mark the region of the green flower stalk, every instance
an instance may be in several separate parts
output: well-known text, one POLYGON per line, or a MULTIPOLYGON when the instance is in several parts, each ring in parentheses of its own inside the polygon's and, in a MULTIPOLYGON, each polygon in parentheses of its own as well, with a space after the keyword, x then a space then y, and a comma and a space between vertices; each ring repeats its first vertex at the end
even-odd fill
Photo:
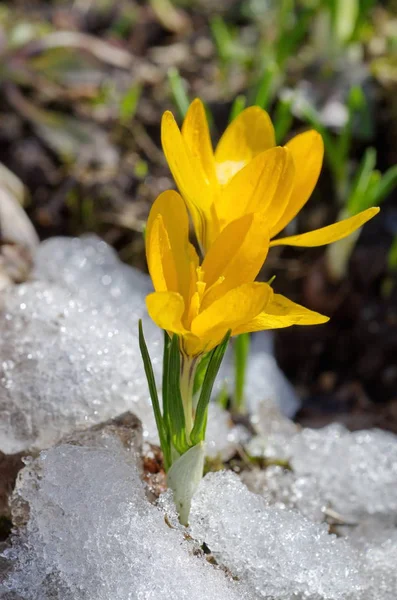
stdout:
POLYGON ((172 337, 164 331, 162 395, 162 407, 161 407, 152 365, 143 332, 142 323, 139 322, 139 342, 151 398, 164 459, 164 467, 167 474, 167 484, 173 492, 175 504, 182 524, 187 525, 190 510, 191 500, 203 475, 205 452, 205 438, 208 408, 214 382, 228 344, 230 333, 228 331, 220 344, 207 355, 192 358, 181 352, 181 340, 175 333, 172 337), (204 376, 200 390, 194 393, 195 377, 201 361, 204 366, 204 376))

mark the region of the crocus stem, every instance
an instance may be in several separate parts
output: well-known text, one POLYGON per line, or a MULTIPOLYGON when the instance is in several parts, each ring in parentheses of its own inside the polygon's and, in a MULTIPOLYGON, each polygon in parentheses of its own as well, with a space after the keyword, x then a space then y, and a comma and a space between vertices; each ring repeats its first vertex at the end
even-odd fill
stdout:
POLYGON ((181 358, 181 365, 180 388, 185 418, 186 434, 188 438, 192 430, 194 420, 193 391, 194 381, 197 363, 197 359, 182 355, 181 358))

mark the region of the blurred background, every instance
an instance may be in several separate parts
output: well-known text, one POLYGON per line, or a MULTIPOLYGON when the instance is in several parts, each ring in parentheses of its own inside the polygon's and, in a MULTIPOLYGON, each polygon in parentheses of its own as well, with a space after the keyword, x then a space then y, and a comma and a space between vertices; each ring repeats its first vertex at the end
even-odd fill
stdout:
MULTIPOLYGON (((230 120, 245 107, 255 103, 269 111, 275 124, 277 140, 280 145, 299 132, 314 126, 324 137, 326 152, 320 181, 312 197, 288 233, 301 232, 320 227, 374 205, 382 205, 381 213, 356 236, 327 249, 274 248, 266 263, 262 279, 277 275, 275 288, 296 301, 332 317, 326 326, 287 329, 276 333, 276 355, 282 369, 297 388, 304 401, 297 420, 313 427, 337 420, 354 429, 376 426, 397 431, 397 161, 397 4, 396 0, 154 0, 143 2, 132 0, 14 0, 0 4, 0 173, 3 187, 22 202, 41 239, 57 235, 76 236, 92 231, 115 247, 123 261, 146 271, 142 230, 152 202, 160 192, 174 186, 160 146, 160 120, 164 109, 171 109, 181 122, 190 101, 198 96, 206 103, 214 143, 230 120)), ((19 282, 29 277, 29 257, 2 222, 0 267, 19 282)))

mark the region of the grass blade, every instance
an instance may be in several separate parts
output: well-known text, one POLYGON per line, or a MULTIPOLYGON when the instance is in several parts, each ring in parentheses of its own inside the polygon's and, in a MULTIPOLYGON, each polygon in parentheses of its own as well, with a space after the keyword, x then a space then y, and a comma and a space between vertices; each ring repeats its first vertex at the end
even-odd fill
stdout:
POLYGON ((374 191, 374 195, 370 197, 372 201, 371 205, 379 205, 394 189, 397 185, 397 164, 391 167, 383 174, 374 191))
POLYGON ((202 357, 197 367, 194 380, 193 391, 193 396, 201 389, 204 379, 208 364, 211 357, 211 351, 202 357))
POLYGON ((247 333, 238 335, 235 341, 234 351, 235 373, 235 382, 234 407, 237 411, 239 413, 243 412, 244 404, 244 394, 245 378, 249 352, 250 348, 250 335, 247 333))
POLYGON ((180 387, 180 378, 181 370, 180 361, 179 338, 175 333, 172 338, 169 350, 167 389, 166 393, 168 414, 166 421, 170 423, 172 442, 179 455, 185 453, 189 448, 186 438, 186 427, 184 410, 180 387))
POLYGON ((366 203, 366 194, 371 177, 376 164, 376 151, 372 146, 366 149, 363 159, 362 159, 355 179, 353 183, 351 192, 347 204, 347 210, 349 215, 352 216, 363 210, 363 208, 366 203))
POLYGON ((173 99, 181 117, 184 118, 188 109, 189 105, 189 100, 188 96, 186 92, 184 81, 181 77, 178 70, 174 67, 171 67, 168 71, 168 79, 173 99))
POLYGON ((213 38, 214 38, 219 57, 221 61, 225 64, 230 60, 231 54, 231 49, 233 45, 233 39, 231 35, 228 27, 224 20, 219 16, 214 16, 210 21, 210 26, 213 38))
POLYGON ((266 110, 272 98, 273 91, 273 86, 274 78, 277 73, 277 65, 269 63, 266 67, 262 76, 255 98, 254 104, 266 110))
POLYGON ((221 342, 212 352, 205 376, 200 395, 197 406, 194 426, 190 435, 191 443, 197 444, 205 439, 205 433, 206 429, 208 405, 211 397, 212 389, 222 361, 232 332, 229 330, 221 342))
POLYGON ((232 105, 229 115, 229 123, 230 123, 245 109, 247 102, 247 97, 241 94, 236 97, 232 105))
POLYGON ((277 144, 279 144, 283 141, 291 126, 293 121, 293 115, 291 109, 293 98, 287 99, 280 99, 275 110, 274 124, 276 140, 277 144))
POLYGON ((147 380, 155 417, 157 427, 159 435, 161 448, 162 448, 165 460, 169 453, 169 450, 167 442, 167 437, 161 412, 153 369, 150 357, 145 340, 143 331, 142 322, 143 321, 139 320, 139 345, 144 365, 144 368, 147 380))

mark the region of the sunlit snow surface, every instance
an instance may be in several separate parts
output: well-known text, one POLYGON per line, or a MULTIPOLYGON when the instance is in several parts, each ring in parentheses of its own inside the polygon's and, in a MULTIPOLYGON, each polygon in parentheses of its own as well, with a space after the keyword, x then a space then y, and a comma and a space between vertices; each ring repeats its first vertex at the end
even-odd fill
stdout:
POLYGON ((0 597, 27 600, 111 600, 172 599, 257 600, 264 598, 279 600, 309 599, 314 600, 392 600, 396 591, 395 561, 396 557, 396 535, 390 524, 371 520, 350 531, 345 539, 330 535, 326 525, 317 523, 295 511, 273 506, 260 496, 249 491, 236 475, 229 472, 211 473, 205 477, 193 501, 188 537, 183 529, 166 522, 164 511, 170 510, 170 522, 173 518, 169 493, 159 509, 149 503, 131 456, 121 450, 115 440, 105 438, 104 447, 93 448, 63 445, 42 452, 40 458, 29 463, 20 476, 14 496, 14 507, 28 506, 29 521, 12 537, 13 546, 4 553, 10 569, 0 589, 0 597), (210 549, 219 566, 209 564, 199 549, 202 542, 210 549))
POLYGON ((30 517, 27 527, 15 538, 12 551, 6 552, 6 559, 15 560, 14 569, 0 588, 3 597, 11 590, 25 600, 163 600, 202 600, 206 597, 216 600, 253 600, 253 596, 243 582, 237 582, 209 564, 203 556, 198 557, 193 554, 195 546, 187 541, 181 531, 172 529, 166 524, 163 513, 148 502, 136 468, 118 448, 87 448, 75 446, 59 446, 41 454, 40 459, 24 471, 18 486, 19 499, 29 503, 30 517))

